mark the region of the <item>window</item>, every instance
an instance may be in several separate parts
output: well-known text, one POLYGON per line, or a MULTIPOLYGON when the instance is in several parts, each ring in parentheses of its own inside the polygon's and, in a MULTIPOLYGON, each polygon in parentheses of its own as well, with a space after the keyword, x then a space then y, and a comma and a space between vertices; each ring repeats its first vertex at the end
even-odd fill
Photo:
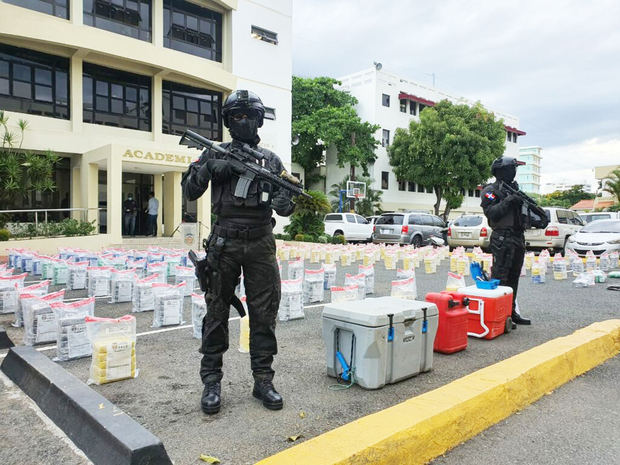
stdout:
POLYGON ((481 194, 481 193, 480 189, 476 189, 474 192, 474 196, 478 198, 480 198, 481 194))
POLYGON ((404 191, 406 190, 406 186, 407 182, 402 180, 397 180, 398 184, 398 190, 400 191, 404 191))
POLYGON ((83 83, 83 116, 84 122, 103 125, 148 131, 151 131, 151 77, 129 73, 90 64, 84 62, 83 83))
POLYGON ((426 105, 424 105, 420 103, 419 104, 418 102, 419 110, 420 115, 425 107, 426 109, 426 105))
POLYGON ((409 111, 410 115, 416 115, 416 102, 412 101, 410 101, 410 107, 409 111))
POLYGON ((445 222, 440 218, 436 216, 431 216, 432 222, 433 222, 433 226, 443 228, 445 227, 445 222))
POLYGON ((69 119, 69 59, 4 45, 0 45, 0 108, 5 110, 64 119, 69 119))
POLYGON ((474 193, 473 189, 469 189, 468 192, 468 196, 470 197, 474 197, 474 193))
POLYGON ((382 145, 383 147, 387 147, 389 144, 390 131, 385 129, 383 129, 382 132, 382 145))
POLYGON ((367 221, 364 217, 357 215, 356 214, 357 223, 360 224, 369 224, 368 219, 367 221))
POLYGON ((517 137, 518 137, 516 133, 513 133, 513 142, 517 143, 515 142, 517 142, 517 137))
POLYGON ((556 210, 556 212, 557 218, 559 223, 564 224, 568 224, 568 212, 564 210, 556 210))
POLYGON ((392 225, 402 225, 403 221, 404 215, 400 214, 383 214, 377 218, 376 223, 377 225, 381 224, 392 225))
POLYGON ((342 221, 342 215, 338 214, 327 214, 324 221, 334 221, 338 222, 342 221))
POLYGON ((19 6, 66 19, 69 19, 68 0, 3 0, 7 3, 19 6))
POLYGON ((481 216, 464 216, 459 218, 454 221, 454 226, 469 227, 477 226, 481 225, 483 220, 481 216))
POLYGON ((278 44, 277 33, 272 32, 262 28, 255 26, 251 26, 251 36, 259 40, 264 41, 271 44, 276 45, 278 44))
POLYGON ((422 215, 416 214, 409 216, 408 224, 411 225, 420 225, 424 224, 423 221, 422 215))
POLYGON ((507 140, 508 141, 510 142, 511 140, 511 134, 513 134, 509 131, 508 130, 506 134, 507 140))
POLYGON ((163 123, 162 132, 169 134, 182 134, 186 128, 194 129, 206 138, 218 141, 222 140, 221 102, 222 96, 220 92, 186 86, 170 81, 163 81, 163 123))
POLYGON ((151 0, 83 0, 83 18, 84 24, 149 42, 151 41, 151 0))
POLYGON ((383 171, 381 173, 381 189, 386 190, 389 188, 389 172, 383 171))
POLYGON ((413 182, 409 181, 408 184, 408 191, 411 192, 415 192, 416 190, 416 184, 413 182))
POLYGON ((265 108, 265 112, 264 119, 273 120, 277 119, 276 118, 275 108, 266 107, 265 108))
POLYGON ((352 214, 347 214, 345 215, 348 223, 356 223, 355 216, 352 214))
POLYGON ((400 112, 406 113, 407 101, 406 99, 400 99, 400 112))
POLYGON ((419 224, 427 226, 433 226, 434 224, 433 218, 431 215, 425 214, 427 215, 421 215, 420 218, 420 223, 417 224, 419 224))
POLYGON ((417 192, 420 193, 424 193, 425 191, 424 186, 420 185, 422 184, 417 184, 417 192))
POLYGON ((164 0, 164 46, 183 52, 220 62, 222 61, 222 14, 183 0, 164 0))
POLYGON ((382 105, 386 107, 389 107, 390 105, 390 96, 387 94, 382 94, 382 105))
POLYGON ((432 187, 428 187, 427 185, 426 189, 426 193, 432 194, 433 193, 433 189, 432 187))

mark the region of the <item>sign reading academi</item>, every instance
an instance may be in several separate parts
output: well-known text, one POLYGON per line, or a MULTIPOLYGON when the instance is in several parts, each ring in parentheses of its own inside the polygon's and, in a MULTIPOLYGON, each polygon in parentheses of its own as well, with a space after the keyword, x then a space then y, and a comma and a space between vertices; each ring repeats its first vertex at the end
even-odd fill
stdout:
POLYGON ((147 151, 126 149, 123 155, 123 159, 134 161, 159 164, 188 166, 193 161, 198 158, 198 154, 194 157, 187 155, 147 151))

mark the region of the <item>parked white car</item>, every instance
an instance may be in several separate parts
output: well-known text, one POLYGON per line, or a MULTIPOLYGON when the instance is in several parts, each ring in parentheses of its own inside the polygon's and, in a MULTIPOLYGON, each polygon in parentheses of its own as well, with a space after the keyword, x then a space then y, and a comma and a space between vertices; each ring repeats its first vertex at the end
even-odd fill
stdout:
POLYGON ((324 219, 325 233, 332 236, 337 235, 343 235, 347 241, 368 241, 372 239, 373 225, 362 216, 352 213, 331 213, 326 215, 324 219))
POLYGON ((620 220, 597 220, 590 223, 585 226, 576 234, 570 237, 566 247, 576 252, 581 256, 585 256, 588 251, 592 251, 596 256, 600 256, 604 252, 620 251, 620 220))
POLYGON ((550 207, 543 207, 549 220, 548 226, 544 229, 534 229, 526 230, 524 234, 526 243, 526 248, 531 249, 552 249, 558 251, 563 251, 567 243, 570 236, 578 232, 584 226, 584 222, 576 212, 564 208, 550 207))
POLYGON ((590 223, 597 220, 606 219, 616 219, 616 220, 620 219, 620 212, 593 212, 591 213, 581 213, 580 216, 586 223, 590 223))

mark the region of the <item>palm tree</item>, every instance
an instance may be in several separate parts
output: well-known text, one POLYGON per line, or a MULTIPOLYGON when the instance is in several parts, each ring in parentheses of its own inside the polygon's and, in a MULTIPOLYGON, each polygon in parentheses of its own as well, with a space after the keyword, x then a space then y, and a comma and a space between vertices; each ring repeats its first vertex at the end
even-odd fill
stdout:
MULTIPOLYGON (((364 182, 366 185, 366 197, 363 199, 355 201, 355 212, 360 215, 365 217, 373 215, 377 213, 381 213, 381 200, 382 190, 375 190, 370 187, 374 181, 370 178, 366 177, 356 177, 355 182, 364 182)), ((339 207, 340 191, 342 190, 346 190, 347 184, 350 178, 348 174, 339 184, 333 184, 331 189, 328 194, 331 198, 331 204, 334 211, 337 211, 339 207)))
POLYGON ((619 168, 612 171, 611 175, 605 178, 604 181, 605 181, 604 186, 602 190, 610 194, 616 198, 616 202, 620 202, 620 168, 619 168))

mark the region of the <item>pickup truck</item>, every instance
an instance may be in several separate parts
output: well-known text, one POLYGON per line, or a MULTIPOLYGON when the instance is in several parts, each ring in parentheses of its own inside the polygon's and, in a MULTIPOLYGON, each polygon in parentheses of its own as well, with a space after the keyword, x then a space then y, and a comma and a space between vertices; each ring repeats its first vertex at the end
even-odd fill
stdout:
POLYGON ((331 235, 343 235, 347 241, 368 241, 372 240, 373 229, 373 225, 362 216, 352 213, 331 213, 326 215, 324 219, 325 233, 331 235))

